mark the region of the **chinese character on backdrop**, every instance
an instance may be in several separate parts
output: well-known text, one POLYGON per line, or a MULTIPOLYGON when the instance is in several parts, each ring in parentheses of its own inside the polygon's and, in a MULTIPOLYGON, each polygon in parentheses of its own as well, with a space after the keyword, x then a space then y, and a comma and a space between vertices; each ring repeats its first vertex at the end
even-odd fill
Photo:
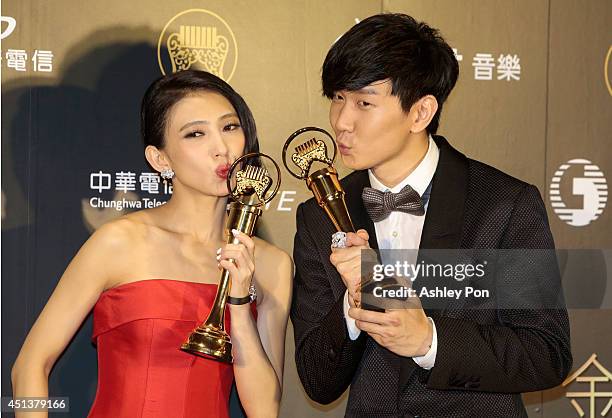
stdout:
POLYGON ((474 56, 472 65, 474 68, 474 76, 475 80, 493 80, 493 67, 495 66, 494 61, 492 54, 478 53, 474 56))
POLYGON ((115 178, 115 191, 123 191, 125 194, 128 191, 136 191, 136 174, 132 172, 125 172, 121 171, 116 173, 115 178))
POLYGON ((173 192, 173 186, 171 182, 167 180, 164 179, 163 183, 164 187, 164 193, 167 194, 172 194, 173 192))
POLYGON ((52 72, 53 66, 53 55, 51 51, 43 50, 36 50, 32 58, 33 63, 34 71, 41 72, 52 72))
POLYGON ((141 191, 146 191, 150 194, 158 194, 159 192, 160 177, 158 173, 144 172, 140 174, 139 180, 141 187, 141 191))
MULTIPOLYGON (((579 417, 584 417, 586 414, 583 406, 589 405, 589 417, 593 417, 597 416, 606 417, 612 408, 612 393, 610 390, 610 384, 612 381, 612 373, 604 367, 602 363, 597 358, 597 354, 593 353, 588 360, 566 379, 562 384, 563 387, 575 384, 582 385, 582 391, 567 390, 566 396, 576 411, 579 417), (599 398, 603 401, 608 400, 599 414, 597 410, 599 398), (593 375, 593 371, 598 371, 597 375, 593 375)), ((603 402, 598 405, 601 408, 603 402)))
POLYGON ((8 49, 6 53, 7 67, 15 69, 17 71, 26 72, 26 64, 28 55, 25 50, 8 49))
POLYGON ((111 174, 107 173, 103 173, 102 171, 98 171, 100 172, 90 174, 90 190, 97 190, 100 194, 104 190, 111 190, 111 174))
POLYGON ((521 71, 520 60, 516 54, 514 55, 507 54, 507 55, 500 54, 498 61, 497 71, 498 75, 497 79, 499 80, 504 79, 509 82, 512 79, 516 80, 520 80, 520 75, 521 71))
POLYGON ((456 59, 457 59, 458 62, 461 62, 463 59, 463 55, 459 54, 457 48, 452 48, 456 59))

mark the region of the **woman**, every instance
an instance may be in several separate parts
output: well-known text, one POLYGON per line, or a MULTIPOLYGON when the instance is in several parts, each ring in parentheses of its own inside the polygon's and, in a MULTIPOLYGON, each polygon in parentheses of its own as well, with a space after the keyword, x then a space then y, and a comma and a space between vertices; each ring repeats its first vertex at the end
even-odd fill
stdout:
POLYGON ((98 351, 98 390, 89 417, 147 417, 227 417, 230 388, 234 378, 242 405, 249 417, 273 417, 278 415, 283 371, 285 333, 291 294, 292 262, 286 253, 262 240, 233 231, 240 244, 225 244, 224 232, 228 191, 226 181, 229 165, 244 153, 259 150, 252 114, 243 99, 224 81, 208 73, 197 71, 184 71, 159 79, 150 86, 143 100, 141 114, 142 133, 148 163, 173 183, 173 195, 165 205, 132 213, 102 226, 83 246, 68 267, 26 339, 12 370, 14 397, 48 396, 48 373, 90 310, 94 309, 94 338, 98 351), (225 322, 232 338, 234 365, 201 358, 179 350, 189 333, 205 319, 212 305, 221 268, 229 270, 232 282, 230 296, 243 299, 242 304, 228 305, 225 322), (244 302, 252 284, 258 297, 252 306, 244 302))

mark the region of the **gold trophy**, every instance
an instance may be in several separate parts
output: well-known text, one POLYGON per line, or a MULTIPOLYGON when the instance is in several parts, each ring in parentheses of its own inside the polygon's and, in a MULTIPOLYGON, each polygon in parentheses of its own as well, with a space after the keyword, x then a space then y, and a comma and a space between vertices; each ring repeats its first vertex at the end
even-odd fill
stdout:
MULTIPOLYGON (((271 157, 261 153, 250 153, 239 158, 232 164, 228 172, 227 183, 232 201, 229 205, 229 212, 225 230, 227 243, 239 244, 238 239, 233 237, 231 230, 236 229, 252 237, 257 221, 263 212, 261 207, 271 201, 277 193, 280 185, 280 170, 277 164, 271 157), (261 163, 261 157, 265 157, 271 161, 277 172, 277 179, 274 189, 270 188, 274 182, 267 169, 261 163), (239 166, 243 167, 236 172, 235 179, 233 174, 239 166)), ((228 363, 233 362, 231 338, 224 328, 224 318, 226 303, 231 284, 229 272, 223 268, 214 303, 207 319, 190 334, 186 342, 181 345, 181 350, 191 353, 198 356, 228 363)))
MULTIPOLYGON (((337 171, 333 165, 337 152, 336 144, 331 134, 321 128, 315 127, 304 127, 291 134, 284 144, 282 157, 285 168, 295 177, 306 181, 307 186, 312 192, 319 205, 323 208, 335 227, 337 232, 332 235, 332 248, 346 248, 346 232, 357 232, 349 215, 345 200, 345 192, 339 181, 337 171), (287 152, 290 144, 299 136, 308 132, 306 141, 295 147, 290 160, 300 169, 299 173, 291 170, 287 162, 287 152), (334 152, 330 159, 326 143, 320 137, 323 133, 332 143, 334 152), (328 165, 311 173, 312 166, 315 161, 328 165)), ((375 254, 367 252, 361 255, 366 258, 370 264, 377 259, 375 254)), ((372 282, 371 277, 362 277, 360 290, 372 282)), ((361 307, 361 301, 355 300, 356 306, 361 307)), ((377 309, 364 304, 364 309, 377 309)))
POLYGON ((282 157, 285 168, 295 177, 305 181, 318 203, 325 211, 333 223, 338 232, 355 232, 345 201, 345 193, 339 181, 337 172, 333 164, 337 152, 337 148, 332 136, 322 128, 314 127, 304 127, 291 134, 284 144, 282 157), (308 133, 322 133, 330 139, 334 150, 332 157, 328 156, 326 142, 316 136, 317 134, 296 147, 291 155, 291 161, 301 170, 298 174, 289 168, 287 161, 287 151, 290 144, 299 136, 308 133), (310 174, 310 170, 315 161, 328 165, 310 174))

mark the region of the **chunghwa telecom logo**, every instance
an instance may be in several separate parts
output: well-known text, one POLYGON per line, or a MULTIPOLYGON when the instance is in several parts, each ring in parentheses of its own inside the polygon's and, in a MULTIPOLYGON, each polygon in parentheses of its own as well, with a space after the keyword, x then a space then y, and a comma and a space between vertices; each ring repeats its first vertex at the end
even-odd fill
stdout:
POLYGON ((572 159, 558 168, 553 177, 550 186, 550 199, 553 210, 561 220, 572 226, 585 226, 596 220, 604 211, 608 195, 608 188, 605 176, 598 166, 585 159, 572 159), (575 207, 567 207, 566 203, 571 195, 581 197, 582 203, 575 207))

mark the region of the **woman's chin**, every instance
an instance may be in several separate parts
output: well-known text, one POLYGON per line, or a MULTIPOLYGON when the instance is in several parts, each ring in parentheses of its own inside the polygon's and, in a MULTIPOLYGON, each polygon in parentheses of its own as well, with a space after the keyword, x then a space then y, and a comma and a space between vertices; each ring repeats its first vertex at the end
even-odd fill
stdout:
POLYGON ((217 197, 227 197, 230 193, 228 189, 226 184, 224 184, 218 188, 216 194, 217 197))
POLYGON ((199 187, 194 190, 198 195, 204 196, 220 198, 224 198, 228 196, 229 192, 225 184, 222 185, 218 184, 216 185, 211 185, 208 187, 199 187))

